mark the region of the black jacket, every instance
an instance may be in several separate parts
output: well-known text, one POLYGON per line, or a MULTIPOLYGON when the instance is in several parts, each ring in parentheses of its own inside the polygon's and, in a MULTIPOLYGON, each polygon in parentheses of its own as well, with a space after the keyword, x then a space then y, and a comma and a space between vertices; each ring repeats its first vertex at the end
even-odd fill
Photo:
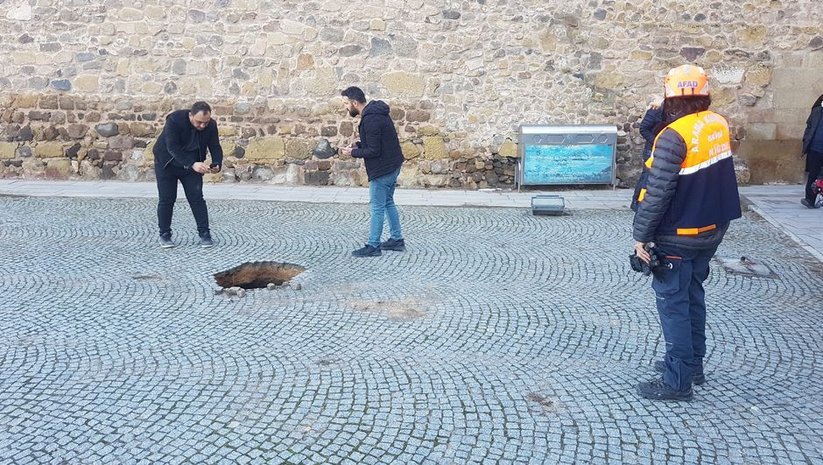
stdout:
POLYGON ((200 132, 189 122, 189 110, 177 110, 167 115, 164 129, 153 148, 156 166, 164 168, 170 165, 186 169, 190 169, 195 162, 203 162, 206 158, 206 149, 211 154, 212 164, 222 165, 223 157, 223 151, 219 141, 217 122, 213 118, 207 127, 200 132))
POLYGON ((681 165, 685 158, 687 149, 685 141, 675 130, 667 128, 660 133, 654 148, 654 164, 647 180, 646 194, 635 215, 633 225, 633 238, 640 242, 653 242, 662 247, 671 246, 694 250, 709 249, 720 245, 730 222, 718 224, 716 229, 694 236, 658 235, 658 228, 670 211, 677 187, 681 165))
POLYGON ((404 161, 399 141, 394 124, 389 115, 389 106, 382 101, 376 100, 367 104, 363 110, 359 127, 360 143, 352 152, 353 157, 364 159, 367 174, 369 181, 390 173, 400 168, 404 161))
POLYGON ((817 152, 823 152, 823 147, 814 147, 812 143, 815 139, 816 132, 821 130, 821 118, 823 118, 823 107, 817 106, 812 109, 807 121, 807 123, 803 138, 803 153, 807 153, 811 150, 817 152))

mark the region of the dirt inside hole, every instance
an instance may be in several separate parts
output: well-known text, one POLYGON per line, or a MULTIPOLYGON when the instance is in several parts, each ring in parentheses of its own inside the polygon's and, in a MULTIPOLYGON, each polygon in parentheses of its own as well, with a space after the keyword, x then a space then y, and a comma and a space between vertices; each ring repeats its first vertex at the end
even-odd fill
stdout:
POLYGON ((244 289, 250 289, 265 288, 269 283, 273 283, 279 286, 305 271, 305 267, 298 265, 289 263, 269 261, 261 262, 248 262, 235 267, 215 274, 214 277, 218 285, 224 288, 236 287, 240 287, 244 289))

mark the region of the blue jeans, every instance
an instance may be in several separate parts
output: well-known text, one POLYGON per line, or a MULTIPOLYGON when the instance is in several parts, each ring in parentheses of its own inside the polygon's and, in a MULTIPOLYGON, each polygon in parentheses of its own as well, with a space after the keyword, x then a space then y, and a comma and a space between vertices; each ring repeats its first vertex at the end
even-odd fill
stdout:
POLYGON ((374 247, 379 247, 384 223, 384 217, 388 217, 391 239, 399 240, 403 238, 401 228, 398 211, 395 205, 393 198, 396 185, 396 181, 400 172, 400 167, 393 172, 383 176, 373 179, 369 182, 370 204, 371 211, 370 230, 368 244, 374 247))
POLYGON ((660 250, 666 257, 665 261, 670 264, 670 268, 655 272, 652 286, 656 294, 656 302, 662 330, 666 344, 664 382, 676 390, 686 391, 691 388, 692 379, 694 375, 703 373, 703 361, 706 351, 706 341, 705 330, 706 316, 705 293, 703 285, 709 274, 709 263, 717 248, 698 250, 690 250, 667 247, 660 250))

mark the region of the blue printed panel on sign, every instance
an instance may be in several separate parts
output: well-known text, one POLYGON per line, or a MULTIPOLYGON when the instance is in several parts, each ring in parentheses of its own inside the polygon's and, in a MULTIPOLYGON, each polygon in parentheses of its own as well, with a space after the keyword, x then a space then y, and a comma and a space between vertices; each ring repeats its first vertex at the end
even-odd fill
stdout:
POLYGON ((613 147, 609 145, 526 145, 524 149, 523 174, 523 184, 611 184, 613 179, 613 147))

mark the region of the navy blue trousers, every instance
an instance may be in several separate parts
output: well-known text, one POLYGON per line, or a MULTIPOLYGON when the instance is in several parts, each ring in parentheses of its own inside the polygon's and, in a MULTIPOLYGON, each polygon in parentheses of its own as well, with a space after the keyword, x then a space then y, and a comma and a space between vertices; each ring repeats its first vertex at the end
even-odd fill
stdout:
POLYGON ((706 337, 705 332, 706 314, 705 295, 703 284, 709 274, 709 263, 717 248, 698 250, 691 250, 668 247, 660 250, 666 257, 665 261, 671 265, 666 269, 655 272, 652 286, 656 294, 656 302, 662 330, 666 344, 664 382, 676 390, 686 391, 691 388, 692 379, 694 375, 703 373, 703 359, 706 353, 706 337))

